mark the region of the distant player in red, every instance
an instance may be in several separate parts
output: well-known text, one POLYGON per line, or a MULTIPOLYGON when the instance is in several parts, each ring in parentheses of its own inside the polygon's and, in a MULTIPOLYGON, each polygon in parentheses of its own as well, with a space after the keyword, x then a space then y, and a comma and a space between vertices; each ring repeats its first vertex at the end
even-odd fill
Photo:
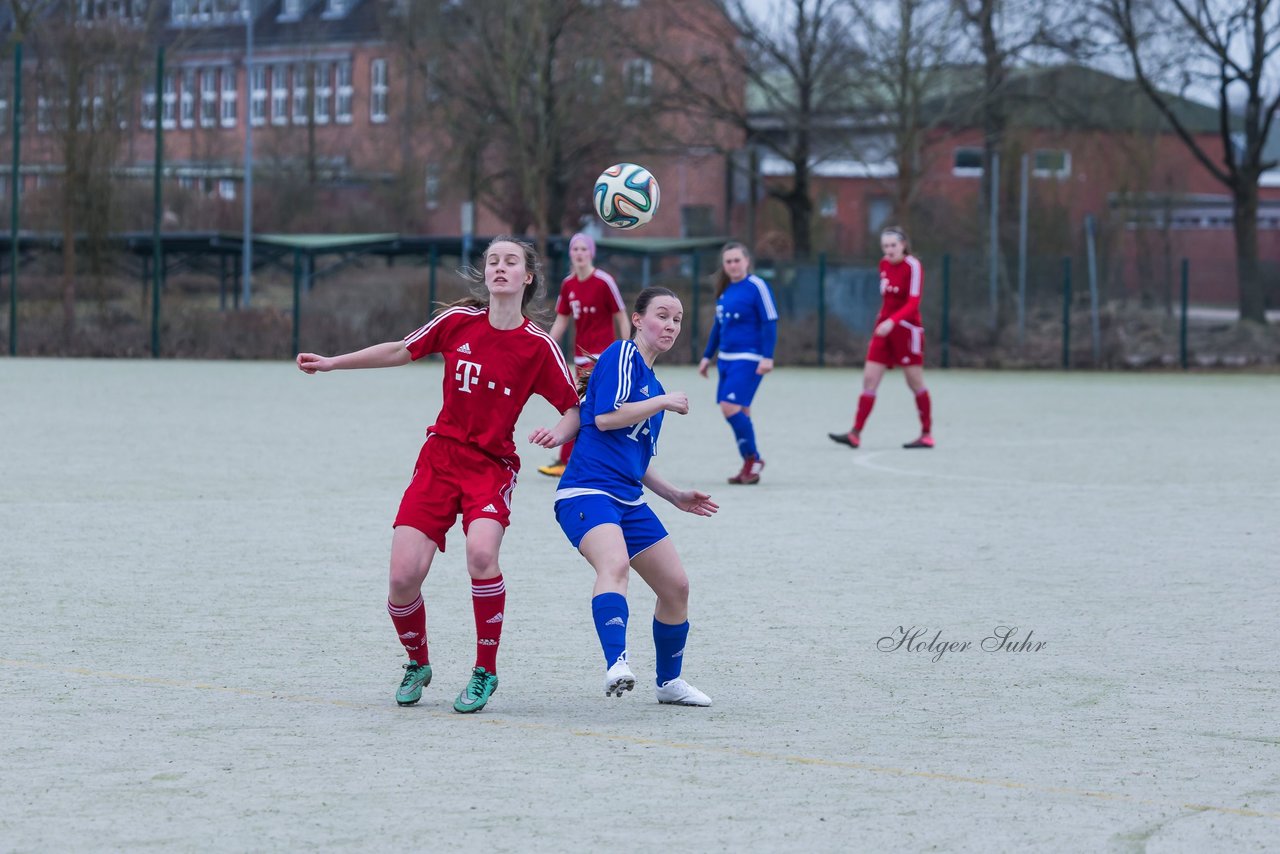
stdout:
POLYGON ((334 370, 399 366, 435 352, 444 355, 443 406, 426 437, 394 523, 387 608, 410 661, 395 698, 400 705, 414 705, 431 678, 422 587, 436 551, 445 551, 446 534, 461 513, 477 634, 476 662, 469 681, 453 703, 456 711, 466 713, 482 710, 497 686, 496 659, 504 618, 505 587, 498 560, 520 464, 513 439, 515 424, 527 400, 535 393, 549 400, 563 415, 554 428, 534 430, 529 441, 551 449, 576 435, 579 425, 578 394, 559 346, 524 311, 543 283, 539 258, 532 246, 512 238, 496 238, 485 251, 482 278, 489 299, 468 299, 450 306, 408 337, 331 358, 307 352, 297 355, 298 368, 309 374, 334 370))
POLYGON ((931 433, 931 402, 923 377, 924 332, 919 309, 924 271, 919 260, 910 254, 908 237, 901 228, 891 227, 883 230, 880 241, 884 257, 880 263, 880 284, 882 304, 866 358, 862 390, 853 427, 849 432, 828 434, 832 440, 855 448, 860 447, 860 434, 875 402, 876 392, 885 372, 896 364, 902 367, 908 387, 914 394, 922 429, 920 437, 905 444, 905 448, 931 448, 935 445, 931 433))
MULTIPOLYGON (((556 306, 556 318, 550 331, 551 337, 559 343, 571 321, 574 327, 574 360, 579 380, 589 373, 595 361, 615 340, 628 338, 630 331, 625 302, 613 277, 594 266, 596 247, 592 236, 578 232, 569 241, 569 251, 572 272, 562 283, 556 306)), ((572 452, 573 441, 562 444, 557 462, 537 468, 540 473, 554 477, 561 477, 572 452)))

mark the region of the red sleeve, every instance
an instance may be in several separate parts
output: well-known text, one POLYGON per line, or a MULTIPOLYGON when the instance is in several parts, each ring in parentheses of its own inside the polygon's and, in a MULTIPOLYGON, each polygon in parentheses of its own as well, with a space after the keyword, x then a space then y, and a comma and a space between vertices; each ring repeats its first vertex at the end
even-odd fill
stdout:
POLYGON ((555 310, 556 314, 567 316, 572 314, 568 299, 567 286, 569 280, 566 278, 562 283, 556 302, 555 310))
POLYGON ((609 274, 597 269, 596 274, 605 285, 607 293, 606 302, 611 308, 610 313, 626 312, 626 306, 621 294, 619 287, 613 277, 609 274))
POLYGON ((545 333, 541 333, 546 340, 547 348, 539 366, 539 372, 533 387, 534 392, 546 399, 562 414, 579 405, 577 390, 561 350, 545 333))
POLYGON ((910 276, 908 287, 908 298, 905 304, 888 318, 896 323, 909 317, 913 317, 919 311, 923 280, 923 269, 921 263, 913 256, 907 256, 903 262, 909 266, 910 276))
POLYGON ((445 310, 417 330, 405 337, 404 341, 413 361, 415 361, 433 353, 442 352, 447 332, 453 325, 454 321, 461 315, 460 309, 455 308, 445 310))

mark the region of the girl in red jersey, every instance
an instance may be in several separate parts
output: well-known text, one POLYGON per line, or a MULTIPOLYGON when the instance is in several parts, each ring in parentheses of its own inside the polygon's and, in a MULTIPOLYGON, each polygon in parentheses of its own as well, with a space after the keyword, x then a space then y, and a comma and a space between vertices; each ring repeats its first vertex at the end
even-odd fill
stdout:
POLYGON ((529 441, 551 449, 576 435, 579 426, 578 395, 558 344, 525 314, 526 307, 543 284, 540 261, 533 247, 514 238, 492 240, 484 255, 484 271, 474 275, 487 289, 487 299, 469 299, 450 306, 408 337, 330 358, 307 352, 297 355, 298 368, 308 374, 333 370, 400 366, 434 352, 444 354, 443 407, 428 433, 393 525, 388 610, 409 660, 395 700, 401 705, 414 705, 431 679, 422 586, 437 550, 444 552, 446 534, 461 513, 477 634, 476 661, 471 677, 454 702, 455 711, 466 713, 482 710, 497 686, 496 658, 504 617, 505 587, 498 562, 499 549, 509 518, 511 497, 520 465, 513 439, 516 421, 529 397, 536 392, 554 405, 563 415, 554 428, 534 430, 529 441))
POLYGON ((923 377, 924 334, 919 308, 924 270, 919 260, 910 254, 908 237, 900 227, 888 227, 881 232, 881 245, 884 257, 880 263, 880 284, 882 304, 868 351, 864 372, 862 393, 859 399, 854 423, 850 432, 828 434, 833 441, 855 448, 860 447, 860 434, 875 402, 876 392, 885 372, 894 365, 901 365, 909 388, 914 394, 922 431, 919 438, 903 445, 907 448, 933 448, 935 443, 931 435, 931 402, 923 377))
MULTIPOLYGON (((551 337, 558 343, 572 322, 574 329, 574 361, 579 381, 584 379, 601 353, 617 339, 626 339, 629 334, 629 321, 620 291, 612 276, 594 266, 596 248, 594 240, 589 234, 579 232, 568 241, 572 273, 563 280, 556 306, 556 316, 550 331, 551 337)), ((558 459, 552 463, 538 468, 539 473, 557 478, 563 474, 574 445, 572 440, 561 445, 558 459)))

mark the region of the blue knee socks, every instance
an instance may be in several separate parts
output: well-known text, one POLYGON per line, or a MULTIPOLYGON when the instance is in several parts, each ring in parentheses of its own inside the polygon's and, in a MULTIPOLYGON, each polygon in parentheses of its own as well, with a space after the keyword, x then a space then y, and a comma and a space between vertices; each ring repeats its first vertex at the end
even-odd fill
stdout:
POLYGON ((736 439, 740 454, 744 458, 751 456, 758 456, 753 426, 750 418, 743 410, 726 419, 733 432, 736 439))

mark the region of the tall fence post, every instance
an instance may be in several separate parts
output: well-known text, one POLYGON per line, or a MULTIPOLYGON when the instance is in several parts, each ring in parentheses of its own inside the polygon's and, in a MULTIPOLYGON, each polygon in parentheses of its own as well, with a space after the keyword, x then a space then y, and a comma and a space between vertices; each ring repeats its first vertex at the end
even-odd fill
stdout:
POLYGON ((437 300, 437 275, 439 263, 439 248, 437 243, 433 242, 430 247, 429 256, 429 302, 427 314, 428 318, 434 310, 437 300))
POLYGON ((1070 319, 1072 290, 1071 275, 1071 257, 1063 257, 1063 308, 1062 331, 1062 368, 1067 370, 1070 366, 1070 319))
POLYGON ((1023 347, 1025 343, 1026 322, 1028 227, 1029 189, 1029 155, 1023 153, 1021 161, 1020 214, 1019 239, 1018 287, 1018 347, 1023 347))
POLYGON ((950 276, 951 256, 947 252, 942 259, 942 298, 941 367, 949 367, 950 285, 950 276))
POLYGON ((163 169, 163 124, 162 115, 164 72, 164 46, 157 47, 154 114, 155 126, 155 161, 153 183, 153 259, 152 284, 151 352, 154 359, 160 356, 160 335, 159 331, 161 284, 164 263, 161 236, 163 214, 162 175, 163 169))
POLYGON ((1188 348, 1187 344, 1189 300, 1189 259, 1183 258, 1181 262, 1180 305, 1181 303, 1180 338, 1179 348, 1181 369, 1186 370, 1188 366, 1188 348))
POLYGON ((300 249, 296 248, 293 251, 293 306, 292 329, 292 351, 295 355, 300 352, 300 311, 302 276, 302 254, 300 249))
POLYGON ((21 189, 20 162, 20 148, 22 101, 22 61, 23 43, 18 41, 15 45, 14 70, 14 93, 12 109, 12 164, 10 176, 10 215, 11 219, 10 234, 10 303, 9 334, 10 356, 17 356, 18 265, 19 241, 19 200, 21 189))
POLYGON ((825 285, 827 256, 825 252, 819 254, 818 281, 818 366, 825 366, 826 318, 826 292, 825 285))
POLYGON ((1093 367, 1101 367, 1101 336, 1100 332, 1098 278, 1096 242, 1096 218, 1090 213, 1085 218, 1088 258, 1088 269, 1090 293, 1091 337, 1093 367))
POLYGON ((692 286, 692 318, 690 342, 692 360, 696 364, 700 361, 698 353, 699 340, 700 274, 700 261, 698 252, 694 250, 691 261, 692 286))
POLYGON ((998 328, 998 314, 999 310, 998 295, 999 217, 1000 160, 998 152, 993 152, 991 166, 992 170, 991 183, 989 236, 990 240, 989 251, 989 279, 990 327, 993 334, 998 328))

